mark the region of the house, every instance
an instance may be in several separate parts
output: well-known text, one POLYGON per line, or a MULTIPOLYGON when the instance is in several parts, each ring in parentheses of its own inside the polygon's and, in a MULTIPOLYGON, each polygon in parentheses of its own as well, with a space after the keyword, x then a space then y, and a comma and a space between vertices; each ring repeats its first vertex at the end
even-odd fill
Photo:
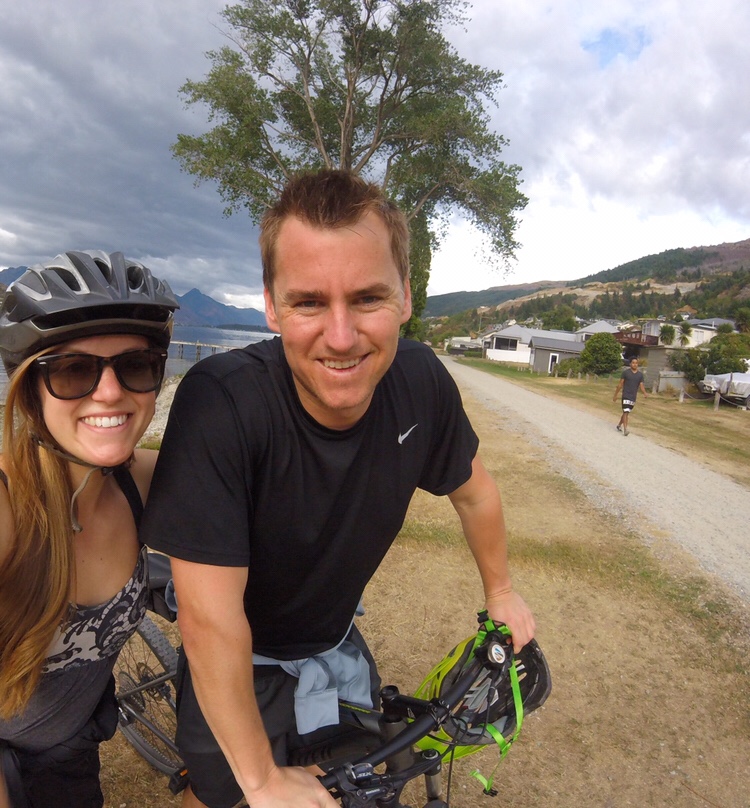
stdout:
POLYGON ((609 333, 614 334, 619 333, 619 327, 610 322, 605 320, 600 320, 580 328, 576 331, 576 335, 580 335, 584 342, 590 338, 593 334, 600 333, 609 333))
POLYGON ((690 317, 694 317, 697 313, 696 309, 689 305, 685 305, 675 310, 675 316, 679 317, 684 320, 690 317))
POLYGON ((457 336, 445 341, 444 348, 447 353, 455 355, 462 355, 470 350, 481 351, 483 346, 482 341, 478 339, 474 339, 470 336, 457 336))
POLYGON ((564 340, 542 336, 536 336, 531 339, 529 344, 531 349, 530 363, 534 372, 542 374, 552 374, 556 365, 568 358, 578 358, 585 347, 585 342, 581 340, 564 340))
MULTIPOLYGON (((723 324, 727 324, 731 325, 734 331, 734 321, 722 318, 695 319, 690 318, 684 321, 689 324, 692 330, 688 342, 684 347, 697 347, 711 341, 717 335, 719 326, 723 324)), ((679 342, 680 333, 678 328, 677 335, 677 341, 679 342)))
POLYGON ((646 347, 650 347, 658 345, 659 340, 657 336, 650 335, 637 325, 633 327, 614 334, 616 340, 623 346, 623 354, 627 359, 641 355, 640 349, 646 347))
POLYGON ((528 328, 520 325, 514 324, 498 331, 493 331, 483 337, 483 349, 485 358, 495 361, 499 361, 523 365, 531 364, 531 350, 530 341, 535 337, 543 337, 575 343, 580 342, 582 348, 583 340, 582 336, 570 332, 556 331, 549 331, 541 329, 528 328))

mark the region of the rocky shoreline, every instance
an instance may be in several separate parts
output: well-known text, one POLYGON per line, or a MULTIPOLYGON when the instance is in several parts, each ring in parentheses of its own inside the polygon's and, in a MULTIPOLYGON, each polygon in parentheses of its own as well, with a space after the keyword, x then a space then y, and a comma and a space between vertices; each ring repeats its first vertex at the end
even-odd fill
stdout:
POLYGON ((155 414, 141 441, 141 444, 146 444, 161 440, 165 429, 174 394, 183 376, 173 376, 166 379, 157 398, 155 414))

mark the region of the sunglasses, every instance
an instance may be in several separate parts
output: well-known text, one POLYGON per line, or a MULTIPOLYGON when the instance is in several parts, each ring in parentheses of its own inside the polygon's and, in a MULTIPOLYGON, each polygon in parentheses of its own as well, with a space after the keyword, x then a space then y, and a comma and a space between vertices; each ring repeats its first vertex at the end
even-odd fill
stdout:
POLYGON ((160 387, 163 379, 167 355, 167 351, 152 349, 130 351, 110 357, 103 357, 91 354, 77 353, 46 355, 34 360, 40 371, 45 385, 50 394, 57 399, 68 400, 83 398, 92 393, 99 384, 105 366, 111 366, 120 385, 129 392, 140 393, 152 392, 160 387))

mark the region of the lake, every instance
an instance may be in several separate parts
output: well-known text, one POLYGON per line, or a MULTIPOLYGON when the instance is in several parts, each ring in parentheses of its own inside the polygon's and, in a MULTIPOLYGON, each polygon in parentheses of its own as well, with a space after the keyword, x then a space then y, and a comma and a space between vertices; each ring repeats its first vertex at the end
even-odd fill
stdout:
MULTIPOLYGON (((241 348, 249 344, 272 338, 274 334, 267 332, 259 332, 208 327, 188 326, 175 326, 169 351, 169 357, 167 363, 167 376, 182 374, 196 361, 196 352, 192 345, 182 345, 182 359, 178 358, 180 346, 175 343, 184 343, 225 346, 229 348, 241 348)), ((204 358, 212 352, 203 347, 200 358, 204 358)))

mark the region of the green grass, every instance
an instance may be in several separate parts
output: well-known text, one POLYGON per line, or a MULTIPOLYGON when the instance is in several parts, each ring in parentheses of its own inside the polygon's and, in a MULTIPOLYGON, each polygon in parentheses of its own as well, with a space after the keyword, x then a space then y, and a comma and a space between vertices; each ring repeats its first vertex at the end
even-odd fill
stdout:
POLYGON ((152 438, 144 440, 139 443, 139 448, 154 450, 159 450, 161 447, 161 438, 152 438))
POLYGON ((399 534, 399 541, 413 542, 423 544, 437 544, 443 546, 465 546, 465 541, 459 525, 444 525, 431 520, 429 524, 409 517, 405 522, 399 534))

